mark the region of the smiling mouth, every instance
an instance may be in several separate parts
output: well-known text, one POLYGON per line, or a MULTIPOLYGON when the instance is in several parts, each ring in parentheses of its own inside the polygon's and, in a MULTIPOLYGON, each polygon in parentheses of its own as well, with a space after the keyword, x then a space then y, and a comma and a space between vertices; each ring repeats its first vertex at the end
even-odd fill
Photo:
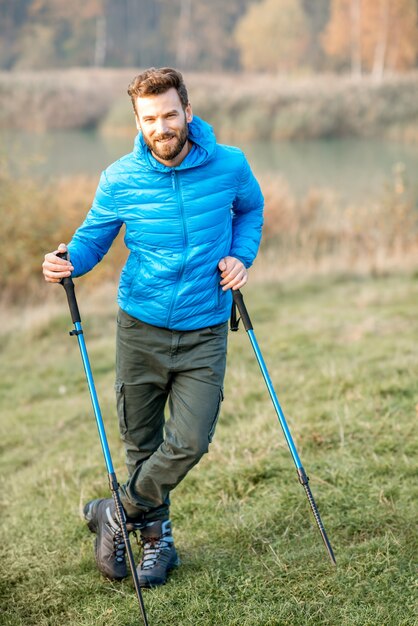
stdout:
POLYGON ((170 141, 175 138, 174 134, 173 136, 165 137, 155 140, 160 143, 166 143, 170 141))

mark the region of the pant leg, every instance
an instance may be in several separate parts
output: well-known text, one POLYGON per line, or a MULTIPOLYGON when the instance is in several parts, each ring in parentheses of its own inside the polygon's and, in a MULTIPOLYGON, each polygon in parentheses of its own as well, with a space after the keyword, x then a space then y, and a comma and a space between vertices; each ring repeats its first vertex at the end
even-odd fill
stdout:
POLYGON ((122 491, 129 503, 126 508, 128 515, 134 515, 136 511, 142 511, 148 519, 157 519, 162 514, 164 503, 168 501, 170 493, 207 451, 213 436, 223 396, 223 385, 226 359, 227 323, 211 328, 181 333, 171 332, 172 340, 169 371, 171 378, 169 401, 170 416, 165 425, 165 436, 161 444, 153 454, 136 467, 122 491))
POLYGON ((154 385, 148 383, 142 384, 130 383, 125 380, 116 381, 117 408, 120 434, 125 448, 125 458, 129 476, 160 446, 164 438, 164 409, 168 394, 154 385))
MULTIPOLYGON (((168 340, 164 333, 164 329, 154 329, 120 310, 118 314, 117 327, 116 360, 116 381, 115 385, 120 434, 124 445, 127 469, 130 477, 158 448, 164 440, 164 409, 167 401, 170 383, 170 375, 167 368, 168 340)), ((122 484, 121 489, 121 499, 126 512, 134 517, 142 515, 144 511, 133 506, 122 484)), ((168 518, 169 498, 160 507, 161 518, 168 518)), ((152 502, 147 508, 155 506, 152 502)))

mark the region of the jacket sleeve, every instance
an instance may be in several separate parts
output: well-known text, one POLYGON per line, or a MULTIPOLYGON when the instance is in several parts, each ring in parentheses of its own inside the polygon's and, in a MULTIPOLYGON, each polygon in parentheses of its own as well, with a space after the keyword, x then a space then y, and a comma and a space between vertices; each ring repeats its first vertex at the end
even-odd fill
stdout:
POLYGON ((232 208, 233 219, 232 226, 232 243, 230 255, 237 258, 242 261, 247 268, 251 266, 257 254, 260 243, 263 220, 263 215, 264 199, 259 185, 253 174, 247 161, 244 156, 244 161, 240 171, 237 192, 232 208))
POLYGON ((92 206, 83 223, 77 230, 68 246, 72 263, 74 267, 73 277, 80 276, 90 271, 103 257, 107 252, 120 229, 122 222, 118 215, 107 177, 103 171, 92 206))

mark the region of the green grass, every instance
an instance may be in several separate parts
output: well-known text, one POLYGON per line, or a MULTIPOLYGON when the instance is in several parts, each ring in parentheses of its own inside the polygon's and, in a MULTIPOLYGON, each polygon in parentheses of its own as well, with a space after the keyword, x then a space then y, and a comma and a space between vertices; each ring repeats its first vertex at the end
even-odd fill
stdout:
MULTIPOLYGON (((182 564, 164 588, 143 592, 150 626, 342 626, 411 626, 418 623, 414 608, 414 557, 417 553, 416 428, 418 393, 418 280, 415 276, 401 275, 376 279, 332 278, 289 284, 251 284, 244 293, 261 348, 337 558, 337 568, 330 565, 244 329, 230 336, 224 407, 211 451, 172 494, 172 520, 182 564)), ((79 515, 80 504, 90 497, 108 495, 107 479, 76 341, 66 335, 71 326, 63 292, 56 290, 56 303, 62 303, 62 312, 47 317, 38 315, 31 326, 3 332, 0 345, 2 519, 0 623, 5 626, 133 626, 141 623, 131 580, 116 585, 101 578, 94 565, 91 536, 79 515)), ((116 470, 121 481, 125 475, 123 455, 118 437, 113 395, 114 307, 98 301, 84 289, 79 297, 88 347, 116 470)))

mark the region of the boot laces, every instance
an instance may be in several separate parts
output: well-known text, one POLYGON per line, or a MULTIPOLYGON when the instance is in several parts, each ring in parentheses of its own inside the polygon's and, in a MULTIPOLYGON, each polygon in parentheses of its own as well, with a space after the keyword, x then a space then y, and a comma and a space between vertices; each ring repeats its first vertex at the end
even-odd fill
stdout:
POLYGON ((150 537, 146 539, 142 538, 141 541, 143 552, 143 556, 141 564, 141 569, 149 569, 153 568, 156 564, 158 559, 164 550, 170 547, 170 542, 165 539, 164 535, 160 537, 150 537))
POLYGON ((106 525, 112 536, 114 547, 113 552, 114 550, 115 560, 119 563, 124 562, 126 549, 125 542, 123 536, 122 530, 120 526, 119 522, 112 513, 110 506, 106 506, 106 516, 107 520, 106 525))
POLYGON ((120 563, 124 561, 125 557, 126 547, 122 532, 121 530, 116 530, 111 527, 111 531, 113 535, 114 552, 116 561, 120 563))

